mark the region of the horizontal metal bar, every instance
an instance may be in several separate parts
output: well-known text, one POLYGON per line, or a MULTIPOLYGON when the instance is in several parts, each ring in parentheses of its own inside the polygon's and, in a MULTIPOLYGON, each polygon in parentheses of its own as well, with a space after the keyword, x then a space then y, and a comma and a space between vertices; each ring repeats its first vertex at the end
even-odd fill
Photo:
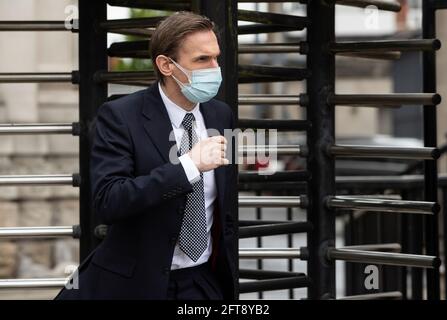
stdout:
MULTIPOLYGON (((307 50, 307 45, 304 43, 261 43, 259 44, 240 44, 238 48, 238 53, 242 54, 255 53, 296 53, 305 54, 307 50)), ((138 41, 134 41, 116 42, 111 44, 107 51, 108 55, 114 57, 150 58, 151 57, 149 49, 150 45, 150 41, 146 40, 140 40, 138 41)), ((111 20, 101 23, 102 27, 110 31, 117 31, 120 33, 124 33, 135 32, 133 28, 137 25, 141 25, 140 28, 146 28, 157 25, 155 24, 164 17, 157 17, 155 18, 127 19, 119 20, 111 20)), ((153 30, 150 31, 150 35, 153 31, 153 30)))
POLYGON ((0 227, 0 239, 17 239, 40 238, 55 238, 68 237, 79 238, 78 229, 79 231, 79 226, 47 226, 45 227, 0 227))
POLYGON ((330 208, 339 208, 361 210, 384 212, 406 213, 421 214, 428 214, 430 215, 439 212, 440 208, 439 204, 434 202, 416 201, 398 200, 376 199, 369 199, 352 196, 332 196, 327 198, 326 205, 330 208))
POLYGON ((388 194, 359 194, 347 195, 345 196, 349 196, 362 199, 363 198, 367 198, 365 199, 372 198, 379 199, 398 200, 402 200, 402 196, 399 194, 391 194, 386 193, 388 194))
POLYGON ((115 42, 114 41, 107 50, 108 56, 113 57, 122 57, 139 58, 143 58, 147 59, 151 58, 149 47, 150 47, 150 42, 146 40, 142 40, 138 41, 115 42))
POLYGON ((75 72, 54 72, 52 73, 0 73, 0 83, 35 83, 58 82, 67 82, 78 83, 78 79, 75 72))
POLYGON ((292 26, 288 26, 272 24, 251 24, 249 25, 244 25, 238 26, 237 31, 238 29, 238 35, 251 34, 271 33, 278 32, 296 31, 297 29, 296 28, 292 26))
POLYGON ((66 134, 79 135, 79 123, 38 123, 34 124, 0 124, 0 134, 6 135, 11 134, 66 134))
POLYGON ((301 196, 239 196, 239 207, 301 207, 301 196))
POLYGON ((398 291, 393 291, 395 292, 386 292, 376 293, 370 294, 356 295, 341 297, 335 300, 400 300, 404 297, 402 293, 398 291))
POLYGON ((303 131, 307 130, 310 126, 310 122, 306 120, 284 120, 262 119, 238 119, 238 128, 244 129, 248 128, 259 129, 275 129, 279 131, 303 131))
MULTIPOLYGON (((419 188, 423 186, 424 179, 424 175, 403 175, 401 176, 340 176, 336 177, 336 183, 338 189, 361 188, 376 188, 380 189, 387 188, 387 189, 392 188, 404 189, 415 188, 419 188)), ((447 184, 447 174, 439 174, 439 184, 446 186, 447 184)))
MULTIPOLYGON (((365 189, 369 190, 384 189, 399 189, 406 190, 423 187, 423 175, 404 175, 400 176, 336 176, 336 184, 337 190, 344 190, 348 189, 361 190, 365 189)), ((306 192, 306 183, 302 181, 293 182, 286 174, 285 180, 281 182, 257 179, 244 181, 240 179, 238 186, 238 190, 243 191, 253 191, 257 190, 261 191, 270 190, 283 192, 284 190, 293 191, 298 194, 306 192)), ((440 187, 447 187, 447 174, 440 174, 438 182, 440 187)), ((260 175, 256 172, 250 172, 248 179, 255 178, 260 175)), ((245 179, 245 171, 240 172, 244 174, 241 179, 245 179)))
POLYGON ((340 52, 336 54, 339 56, 351 57, 368 59, 383 60, 388 60, 393 61, 398 60, 402 57, 402 53, 399 51, 381 51, 377 52, 340 52))
MULTIPOLYGON (((256 65, 239 65, 239 83, 271 82, 278 81, 298 81, 306 79, 310 74, 307 69, 297 68, 256 65)), ((156 79, 155 74, 153 70, 148 70, 146 71, 116 71, 112 72, 106 71, 98 71, 94 77, 96 82, 121 82, 138 81, 142 84, 156 79)))
POLYGON ((295 16, 291 15, 282 14, 267 12, 252 11, 248 10, 244 10, 238 9, 238 20, 254 22, 268 24, 272 24, 289 27, 293 27, 297 30, 302 30, 307 27, 310 23, 310 19, 306 17, 295 16))
POLYGON ((278 191, 281 195, 284 191, 293 192, 297 194, 301 194, 307 192, 307 182, 303 181, 297 182, 290 181, 276 182, 275 181, 266 183, 266 181, 260 181, 256 182, 239 182, 238 187, 238 191, 262 191, 260 192, 269 191, 278 191))
MULTIPOLYGON (((271 290, 306 287, 310 285, 309 279, 305 276, 300 276, 296 277, 283 277, 276 279, 260 280, 240 283, 239 292, 242 293, 271 290)), ((68 282, 70 278, 42 278, 40 279, 37 278, 33 279, 0 279, 0 289, 18 289, 29 288, 27 289, 38 288, 42 289, 46 288, 50 289, 55 288, 63 288, 68 282)))
POLYGON ((306 171, 298 171, 292 170, 290 171, 279 171, 272 174, 266 175, 260 174, 256 171, 250 172, 252 171, 240 171, 238 177, 238 183, 257 182, 271 182, 300 181, 308 181, 310 177, 309 173, 306 171))
POLYGON ((430 268, 440 267, 440 259, 436 257, 432 256, 408 254, 383 252, 367 251, 347 249, 328 248, 327 253, 327 258, 330 260, 340 260, 359 263, 368 263, 384 265, 403 266, 411 267, 430 268))
POLYGON ((239 156, 255 156, 257 155, 262 156, 266 156, 274 154, 279 155, 290 155, 305 156, 305 151, 303 155, 303 150, 300 146, 292 145, 243 145, 238 148, 239 156))
POLYGON ((239 231, 238 233, 239 239, 264 236, 281 235, 296 233, 303 233, 308 232, 312 230, 312 225, 308 222, 287 222, 285 223, 265 225, 250 226, 244 227, 239 227, 239 231))
POLYGON ((147 71, 125 71, 127 72, 121 71, 112 72, 104 71, 99 71, 95 73, 94 77, 95 81, 100 82, 119 82, 141 80, 147 81, 150 80, 155 80, 156 78, 155 74, 153 70, 149 70, 147 71))
POLYGON ((366 52, 344 52, 338 53, 339 56, 354 57, 359 58, 370 59, 385 60, 389 60, 393 61, 398 60, 401 58, 401 52, 395 52, 389 51, 391 52, 370 52, 372 53, 366 52))
POLYGON ((74 174, 72 175, 0 175, 0 186, 5 186, 28 185, 65 185, 80 186, 80 178, 79 174, 74 174))
POLYGON ((257 94, 240 94, 238 98, 238 105, 255 105, 253 104, 262 105, 274 105, 272 104, 281 105, 301 105, 302 99, 305 99, 304 95, 289 95, 257 94))
POLYGON ((368 158, 385 158, 408 159, 421 159, 434 160, 439 158, 440 154, 439 149, 435 148, 419 147, 412 148, 402 147, 380 147, 372 146, 350 145, 335 145, 330 147, 330 151, 329 153, 337 157, 368 158))
POLYGON ((119 6, 133 8, 151 9, 155 10, 172 11, 185 11, 183 10, 190 11, 191 9, 191 1, 177 0, 153 0, 149 1, 145 0, 107 0, 107 3, 112 6, 119 6))
POLYGON ((385 244, 376 244, 356 245, 345 246, 341 248, 344 249, 364 250, 368 251, 376 251, 397 252, 401 252, 402 248, 400 244, 398 243, 387 243, 385 244))
POLYGON ((243 282, 239 282, 239 293, 244 293, 264 291, 275 290, 289 289, 296 288, 302 288, 310 286, 310 279, 306 276, 302 276, 298 277, 290 277, 284 278, 263 280, 243 282))
POLYGON ((301 248, 239 248, 239 258, 244 259, 301 259, 301 248))
POLYGON ((401 10, 401 5, 400 3, 396 1, 384 0, 325 0, 328 2, 334 3, 338 5, 357 7, 364 8, 368 6, 374 6, 381 10, 387 11, 398 12, 401 10))
POLYGON ((405 104, 426 105, 437 105, 441 103, 441 96, 436 93, 396 93, 394 94, 337 94, 329 95, 327 99, 327 103, 334 105, 345 105, 354 106, 358 105, 371 106, 400 106, 405 104))
MULTIPOLYGON (((115 29, 108 31, 111 33, 126 35, 143 37, 150 38, 151 38, 154 32, 155 32, 155 28, 124 28, 122 29, 115 29)), ((150 52, 146 54, 150 56, 150 52)), ((141 57, 134 57, 137 58, 143 58, 141 57)), ((125 57, 127 56, 123 56, 121 57, 125 57)), ((131 57, 133 56, 129 56, 127 57, 131 57)))
POLYGON ((262 280, 260 279, 282 278, 287 278, 292 277, 305 276, 305 274, 301 273, 294 272, 278 271, 265 270, 255 269, 239 269, 239 278, 250 279, 257 279, 262 280))
POLYGON ((0 21, 0 31, 66 31, 77 32, 77 29, 73 27, 76 20, 72 20, 68 21, 0 21), (67 24, 72 27, 67 28, 67 24))
POLYGON ((244 64, 238 66, 239 78, 239 83, 250 83, 263 82, 286 81, 298 81, 306 79, 310 76, 310 71, 306 69, 302 68, 290 67, 272 66, 264 65, 242 65, 244 64))
MULTIPOLYGON (((258 44, 240 44, 238 48, 238 54, 269 53, 296 53, 305 54, 307 50, 307 45, 304 43, 262 43, 258 44)), ((150 45, 150 41, 146 40, 141 40, 137 41, 113 42, 107 51, 109 56, 118 57, 150 58, 150 53, 149 49, 150 45)), ((110 32, 125 33, 135 33, 135 25, 143 25, 138 28, 148 28, 156 25, 157 21, 159 21, 161 17, 157 17, 157 19, 149 18, 133 19, 115 20, 111 20, 101 23, 101 26, 110 32)), ((154 30, 150 29, 151 30, 144 30, 144 34, 152 34, 154 30)))
MULTIPOLYGON (((156 17, 133 18, 129 19, 116 19, 104 21, 99 24, 102 29, 108 31, 112 31, 117 29, 148 28, 155 28, 160 21, 164 20, 168 16, 158 16, 156 17)), ((148 44, 150 42, 144 41, 148 44)))
POLYGON ((435 51, 440 49, 441 45, 440 40, 436 39, 418 39, 414 40, 390 40, 376 41, 354 42, 340 42, 331 44, 330 48, 333 53, 348 52, 368 52, 397 51, 435 51))
POLYGON ((288 223, 291 221, 285 220, 239 220, 238 223, 239 227, 252 226, 261 225, 280 224, 288 223))
POLYGON ((46 289, 61 288, 65 286, 68 282, 69 278, 36 278, 32 279, 0 279, 0 289, 46 289))
MULTIPOLYGON (((246 54, 267 53, 298 53, 303 54, 303 46, 301 44, 281 43, 262 43, 260 44, 239 44, 238 49, 238 54, 246 54)), ((304 50, 308 48, 305 45, 304 50)))
MULTIPOLYGON (((260 104, 265 105, 273 105, 275 104, 280 105, 306 105, 307 101, 307 97, 305 94, 295 95, 258 94, 257 94, 240 94, 238 98, 238 105, 251 105, 255 104, 260 105, 260 104)), ((126 96, 128 94, 116 94, 108 97, 108 100, 115 100, 122 97, 126 96)))

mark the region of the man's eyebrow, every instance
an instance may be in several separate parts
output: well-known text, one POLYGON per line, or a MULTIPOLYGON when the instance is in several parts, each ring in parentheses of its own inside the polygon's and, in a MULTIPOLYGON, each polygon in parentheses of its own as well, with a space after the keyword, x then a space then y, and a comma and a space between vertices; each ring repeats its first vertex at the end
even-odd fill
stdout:
MULTIPOLYGON (((204 54, 205 55, 200 55, 194 58, 193 60, 198 60, 204 58, 208 58, 212 57, 212 55, 208 55, 204 54)), ((216 56, 216 57, 220 56, 221 52, 219 52, 216 56)))

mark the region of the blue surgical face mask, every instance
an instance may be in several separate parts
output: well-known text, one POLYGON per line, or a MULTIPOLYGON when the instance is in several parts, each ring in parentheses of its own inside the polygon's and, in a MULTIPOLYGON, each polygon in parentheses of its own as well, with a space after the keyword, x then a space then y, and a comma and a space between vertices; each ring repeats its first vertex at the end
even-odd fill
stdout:
POLYGON ((222 80, 221 71, 220 67, 212 68, 200 69, 192 70, 188 70, 180 66, 180 65, 170 58, 170 59, 177 67, 180 70, 187 76, 189 83, 185 84, 180 81, 173 75, 172 76, 177 83, 180 87, 182 94, 190 101, 194 103, 199 103, 207 102, 217 95, 222 80))

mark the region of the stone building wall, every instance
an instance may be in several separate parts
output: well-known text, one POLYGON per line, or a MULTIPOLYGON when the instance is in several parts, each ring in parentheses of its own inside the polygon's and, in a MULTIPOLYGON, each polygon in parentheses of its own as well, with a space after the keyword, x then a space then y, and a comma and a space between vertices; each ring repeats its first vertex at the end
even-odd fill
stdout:
MULTIPOLYGON (((70 186, 0 186, 0 227, 56 226, 73 225, 79 223, 79 190, 70 186)), ((70 72, 77 69, 77 35, 70 32, 0 32, 0 72, 70 72)), ((0 84, 0 123, 70 123, 78 120, 78 87, 69 83, 57 84, 18 83, 14 84, 0 84)), ((0 135, 0 175, 43 174, 70 174, 78 172, 78 138, 70 135, 0 135)), ((78 259, 78 241, 71 239, 58 239, 56 240, 28 240, 12 241, 0 240, 0 278, 24 278, 65 276, 65 265, 76 264, 78 259)), ((0 20, 64 20, 66 16, 65 10, 66 6, 78 2, 66 0, 18 0, 18 1, 0 1, 0 20)))

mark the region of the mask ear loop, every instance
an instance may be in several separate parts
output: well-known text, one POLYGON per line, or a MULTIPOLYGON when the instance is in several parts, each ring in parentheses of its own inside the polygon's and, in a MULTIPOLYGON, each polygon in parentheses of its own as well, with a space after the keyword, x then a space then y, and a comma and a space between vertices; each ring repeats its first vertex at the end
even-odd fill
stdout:
MULTIPOLYGON (((172 59, 173 58, 168 57, 175 66, 181 71, 185 74, 188 80, 189 84, 192 82, 188 73, 188 70, 187 70, 182 67, 172 59)), ((177 82, 183 86, 185 86, 185 84, 184 84, 180 81, 173 75, 172 76, 177 82)))

